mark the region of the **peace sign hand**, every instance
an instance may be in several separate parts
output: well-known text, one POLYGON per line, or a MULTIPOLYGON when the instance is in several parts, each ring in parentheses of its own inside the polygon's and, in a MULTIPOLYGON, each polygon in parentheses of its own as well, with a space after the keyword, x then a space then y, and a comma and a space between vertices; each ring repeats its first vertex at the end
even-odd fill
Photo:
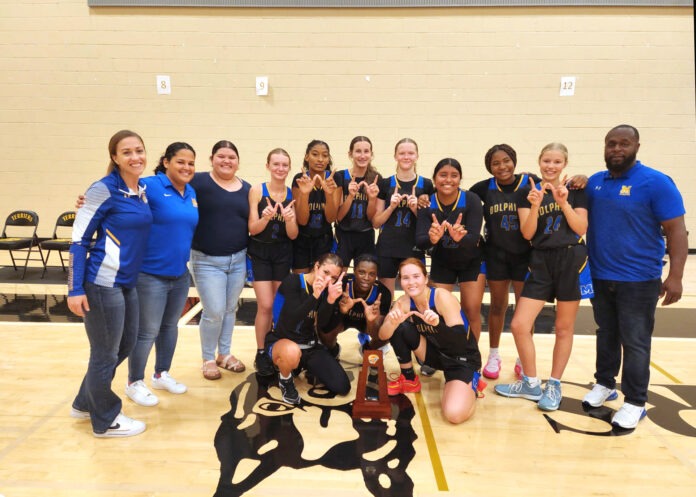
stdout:
POLYGON ((336 182, 334 178, 335 170, 330 173, 328 178, 322 180, 322 187, 327 194, 331 194, 335 192, 338 187, 336 182))
POLYGON ((432 223, 428 233, 430 241, 433 245, 437 244, 444 234, 445 226, 441 225, 438 221, 436 215, 432 212, 432 223))
POLYGON ((530 176, 530 180, 531 188, 529 194, 527 195, 527 199, 533 207, 537 208, 540 206, 543 199, 543 189, 537 189, 533 179, 530 176))
POLYGON ((261 214, 262 218, 268 221, 270 221, 276 213, 278 204, 273 204, 270 197, 266 197, 267 205, 263 210, 261 214))
POLYGON ((301 193, 305 194, 309 194, 315 186, 315 182, 309 175, 306 170, 301 176, 296 179, 297 184, 299 189, 301 193))
POLYGON ((419 317, 427 324, 432 326, 436 326, 440 323, 440 318, 438 314, 430 309, 428 308, 422 313, 416 311, 412 311, 412 314, 419 317))
POLYGON ((559 206, 562 207, 567 204, 568 196, 568 190, 566 186, 567 178, 567 174, 561 181, 558 187, 554 187, 553 185, 549 185, 554 199, 559 206))
POLYGON ((295 211, 294 207, 295 199, 293 199, 287 206, 283 207, 281 203, 276 204, 281 207, 281 213, 283 217, 286 222, 291 222, 295 220, 295 211))
POLYGON ((461 212, 457 218, 454 225, 447 223, 447 230, 450 236, 454 242, 459 242, 468 232, 462 224, 461 226, 462 214, 461 212))
POLYGON ((328 296, 327 300, 329 304, 335 304, 336 300, 340 298, 343 292, 342 287, 342 278, 346 275, 343 271, 336 281, 328 284, 328 296))
POLYGON ((364 309, 365 318, 368 323, 374 323, 380 315, 381 299, 381 294, 379 294, 377 298, 373 304, 368 304, 361 298, 364 309))
POLYGON ((339 302, 339 310, 341 314, 347 314, 354 306, 358 302, 363 300, 361 299, 352 299, 347 292, 343 292, 342 296, 339 302))
POLYGON ((378 176, 375 176, 374 181, 371 183, 367 185, 366 191, 368 198, 372 199, 377 198, 377 197, 379 193, 379 187, 377 184, 378 180, 378 176))

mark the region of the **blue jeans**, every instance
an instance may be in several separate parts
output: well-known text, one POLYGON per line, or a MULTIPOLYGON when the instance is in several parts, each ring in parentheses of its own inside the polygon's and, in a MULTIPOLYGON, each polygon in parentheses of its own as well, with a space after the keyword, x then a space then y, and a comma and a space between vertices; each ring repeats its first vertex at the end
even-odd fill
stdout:
POLYGON ((139 328, 136 344, 129 358, 129 383, 144 379, 145 368, 151 350, 154 343, 156 349, 155 372, 159 373, 170 370, 178 338, 178 323, 189 292, 190 277, 188 271, 176 278, 167 278, 140 272, 138 278, 137 287, 140 313, 139 328))
POLYGON ((623 282, 593 279, 595 297, 591 299, 595 321, 598 325, 596 345, 596 369, 595 378, 598 383, 608 388, 615 388, 617 375, 620 369, 623 349, 623 367, 621 381, 621 389, 627 402, 641 407, 646 403, 650 374, 651 339, 654 327, 655 311, 661 287, 661 279, 638 282, 623 282))
POLYGON ((112 390, 111 385, 117 366, 127 358, 133 347, 137 337, 139 313, 137 289, 103 287, 85 281, 84 287, 90 309, 85 315, 84 322, 90 346, 90 354, 88 368, 77 395, 73 402, 73 407, 90 413, 93 430, 98 433, 103 433, 110 427, 113 421, 121 411, 122 405, 120 397, 112 390))
POLYGON ((216 349, 221 356, 230 354, 233 330, 236 318, 236 311, 239 297, 244 287, 246 276, 246 249, 227 256, 211 256, 192 249, 190 258, 192 274, 203 308, 202 316, 200 322, 200 336, 203 360, 207 361, 216 359, 216 349))

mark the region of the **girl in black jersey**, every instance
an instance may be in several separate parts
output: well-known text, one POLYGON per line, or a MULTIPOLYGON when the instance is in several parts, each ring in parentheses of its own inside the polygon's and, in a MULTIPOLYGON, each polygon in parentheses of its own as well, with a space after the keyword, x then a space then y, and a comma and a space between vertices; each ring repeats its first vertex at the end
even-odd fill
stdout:
POLYGON ((400 363, 401 373, 397 380, 388 383, 389 395, 420 391, 420 382, 413 370, 411 351, 424 362, 444 371, 445 384, 441 402, 443 417, 453 424, 464 422, 474 414, 478 388, 481 359, 476 340, 468 325, 456 298, 447 289, 427 287, 427 273, 423 262, 412 257, 403 261, 399 267, 400 283, 406 293, 395 302, 379 331, 380 338, 389 339, 400 363))
POLYGON ((432 249, 430 279, 435 287, 451 290, 457 282, 460 290, 461 307, 468 319, 472 331, 478 341, 481 331, 481 305, 485 288, 485 275, 481 273, 482 253, 480 246, 480 235, 483 217, 480 199, 474 194, 460 188, 462 174, 461 165, 456 159, 446 158, 438 162, 434 169, 433 178, 436 193, 430 197, 430 207, 419 209, 416 233, 416 245, 423 250, 432 249))
POLYGON ((342 201, 338 210, 335 234, 337 242, 337 253, 342 259, 345 265, 349 266, 352 260, 364 253, 375 254, 375 235, 371 220, 375 213, 377 196, 379 192, 378 182, 382 178, 372 164, 373 152, 372 143, 368 137, 362 136, 356 136, 351 140, 348 155, 352 162, 352 168, 337 172, 334 178, 342 194, 342 201))
POLYGON ((250 235, 248 251, 251 259, 254 276, 253 286, 258 308, 255 320, 256 339, 258 348, 255 363, 257 370, 268 367, 268 358, 263 356, 263 349, 265 336, 271 326, 273 298, 280 284, 290 271, 291 259, 291 241, 299 235, 292 193, 285 183, 291 167, 290 155, 282 148, 277 148, 268 153, 266 166, 271 176, 271 181, 253 186, 249 193, 249 217, 248 228, 250 235))
POLYGON ((521 234, 531 242, 533 248, 530 265, 530 275, 526 281, 511 324, 511 329, 524 370, 523 379, 513 384, 497 385, 494 390, 501 395, 509 397, 520 397, 537 401, 540 409, 550 411, 558 409, 562 397, 560 380, 571 353, 575 320, 581 298, 591 297, 591 282, 586 286, 581 284, 582 277, 587 275, 587 250, 582 238, 587 230, 587 202, 584 190, 568 190, 561 176, 567 164, 568 153, 564 144, 552 143, 542 149, 539 159, 542 182, 538 188, 532 180, 530 192, 524 197, 518 199, 518 210, 521 234), (550 378, 542 391, 537 373, 532 328, 536 318, 546 302, 556 299, 555 340, 550 378))
POLYGON ((384 318, 389 311, 392 299, 391 292, 377 280, 378 266, 376 256, 369 254, 362 254, 356 257, 353 274, 346 276, 343 280, 343 294, 337 309, 340 318, 335 329, 331 332, 323 335, 322 341, 337 355, 338 351, 336 338, 339 333, 351 328, 358 330, 358 339, 363 349, 374 349, 388 347, 387 342, 379 339, 378 332, 384 318))
POLYGON ((308 274, 291 274, 285 278, 278 289, 273 306, 273 329, 267 334, 265 342, 266 352, 272 359, 280 374, 279 385, 284 401, 293 404, 300 404, 301 400, 294 383, 293 372, 299 369, 305 369, 330 391, 339 395, 346 395, 350 390, 350 380, 340 364, 319 340, 319 334, 336 326, 336 315, 335 308, 342 294, 343 265, 339 257, 331 253, 321 256, 308 274))
POLYGON ((293 272, 304 273, 309 271, 314 261, 320 256, 331 251, 333 243, 333 235, 331 225, 336 219, 341 194, 334 179, 334 174, 331 170, 332 161, 328 144, 320 140, 312 140, 307 147, 303 163, 303 171, 294 176, 292 183, 293 196, 296 200, 297 221, 299 226, 299 234, 293 243, 293 259, 292 264, 293 272))
POLYGON ((377 246, 379 262, 379 279, 393 294, 399 264, 408 257, 424 258, 424 253, 415 247, 415 237, 417 210, 419 206, 427 206, 429 197, 433 192, 432 181, 416 174, 416 162, 418 158, 418 148, 416 142, 408 137, 398 141, 395 147, 395 157, 397 164, 397 172, 393 176, 379 180, 379 192, 376 204, 376 210, 371 224, 380 230, 377 246))
MULTIPOLYGON (((469 189, 481 198, 483 205, 483 214, 485 221, 485 248, 486 274, 490 296, 490 306, 488 316, 489 346, 489 359, 482 371, 485 378, 498 379, 502 363, 499 351, 500 338, 503 330, 511 283, 514 291, 515 303, 519 300, 528 269, 531 244, 520 234, 516 200, 517 196, 529 191, 530 177, 525 174, 514 174, 517 158, 515 150, 506 143, 492 146, 487 152, 484 161, 486 169, 493 177, 480 181, 469 189)), ((515 374, 521 379, 522 368, 518 358, 515 365, 515 374)), ((533 177, 534 181, 538 182, 539 178, 533 177)))

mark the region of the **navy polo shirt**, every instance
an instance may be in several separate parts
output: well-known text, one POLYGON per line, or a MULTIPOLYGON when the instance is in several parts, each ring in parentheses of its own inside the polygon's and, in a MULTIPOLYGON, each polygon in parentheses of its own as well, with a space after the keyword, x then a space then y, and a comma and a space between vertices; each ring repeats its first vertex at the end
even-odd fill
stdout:
POLYGON ((153 218, 153 222, 141 271, 153 275, 168 277, 177 277, 182 275, 187 269, 192 240, 198 220, 198 209, 195 192, 190 185, 186 185, 183 196, 173 185, 166 174, 159 172, 154 176, 142 178, 142 182, 146 184, 149 203, 153 218))
POLYGON ((636 161, 635 165, 621 176, 614 179, 608 171, 597 172, 590 177, 586 189, 588 199, 589 221, 587 238, 592 276, 596 279, 634 282, 661 278, 665 246, 661 231, 661 222, 685 215, 685 210, 682 197, 671 177, 636 161))

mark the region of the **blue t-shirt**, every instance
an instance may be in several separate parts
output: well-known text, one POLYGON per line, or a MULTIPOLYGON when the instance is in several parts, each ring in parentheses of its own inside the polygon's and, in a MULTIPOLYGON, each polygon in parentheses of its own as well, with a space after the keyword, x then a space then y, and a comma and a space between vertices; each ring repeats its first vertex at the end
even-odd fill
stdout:
POLYGON ((586 189, 588 199, 589 221, 587 241, 593 277, 597 279, 634 282, 660 278, 662 274, 662 260, 666 251, 661 231, 661 222, 685 215, 685 210, 682 197, 672 179, 664 174, 637 161, 635 165, 621 176, 614 179, 608 171, 598 172, 590 177, 586 189))
POLYGON ((154 176, 143 178, 142 182, 146 185, 149 204, 153 217, 153 222, 141 271, 153 275, 169 277, 179 277, 187 271, 186 265, 189 259, 191 244, 198 220, 198 208, 195 191, 190 185, 186 185, 183 196, 173 185, 165 173, 160 172, 154 176))

